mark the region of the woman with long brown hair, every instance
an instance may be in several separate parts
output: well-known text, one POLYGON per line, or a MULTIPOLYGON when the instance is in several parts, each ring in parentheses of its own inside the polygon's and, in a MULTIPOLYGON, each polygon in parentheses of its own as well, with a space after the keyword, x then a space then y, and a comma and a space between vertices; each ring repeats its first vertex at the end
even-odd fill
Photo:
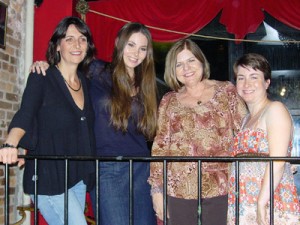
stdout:
MULTIPOLYGON (((139 23, 129 23, 121 28, 116 39, 112 62, 108 64, 101 61, 95 61, 90 68, 91 74, 91 84, 90 93, 95 113, 95 126, 96 148, 98 156, 150 156, 150 151, 147 145, 147 140, 152 140, 155 134, 156 126, 157 101, 156 96, 156 85, 154 65, 151 35, 147 28, 143 25, 139 23)), ((129 207, 129 162, 100 162, 99 167, 99 175, 100 185, 99 206, 100 224, 109 225, 125 225, 129 224, 129 216, 130 212, 129 207)), ((150 185, 146 182, 149 175, 149 163, 145 162, 133 162, 133 224, 152 225, 156 223, 150 193, 150 185)), ((92 192, 92 199, 95 204, 97 200, 92 192)))

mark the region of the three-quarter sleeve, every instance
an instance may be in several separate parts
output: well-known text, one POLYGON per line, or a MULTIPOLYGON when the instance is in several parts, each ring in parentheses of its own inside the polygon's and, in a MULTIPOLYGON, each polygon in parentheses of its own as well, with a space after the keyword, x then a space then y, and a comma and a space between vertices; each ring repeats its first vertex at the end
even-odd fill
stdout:
MULTIPOLYGON (((168 115, 168 107, 171 96, 172 96, 171 93, 166 93, 168 94, 164 95, 160 103, 158 111, 158 126, 156 136, 153 143, 152 148, 152 156, 167 156, 169 155, 168 150, 169 152, 170 138, 170 115, 168 115)), ((152 190, 156 190, 161 189, 162 191, 163 179, 163 162, 151 162, 150 167, 150 176, 148 180, 149 184, 152 186, 152 190)))
POLYGON ((31 73, 28 78, 26 86, 22 96, 22 99, 20 109, 17 111, 12 120, 9 127, 8 132, 13 128, 17 127, 25 131, 25 135, 23 137, 20 141, 19 145, 24 148, 28 150, 32 150, 35 146, 37 142, 37 119, 36 117, 39 109, 42 103, 43 95, 43 84, 44 76, 35 73, 31 73))
MULTIPOLYGON (((240 129, 242 119, 246 113, 246 108, 244 103, 238 94, 234 85, 229 82, 212 81, 212 86, 215 92, 211 99, 203 104, 192 107, 184 106, 177 100, 175 92, 170 92, 164 96, 160 103, 157 135, 154 140, 152 148, 152 156, 171 156, 204 157, 227 156, 230 154, 229 150, 234 133, 240 129)), ((196 199, 198 195, 197 181, 198 177, 197 162, 173 162, 168 162, 167 169, 167 183, 168 195, 188 199, 196 199)), ((227 193, 227 180, 228 164, 220 162, 202 162, 202 198, 208 198, 223 195, 227 193)), ((152 187, 152 193, 162 191, 163 181, 163 162, 151 162, 150 171, 150 176, 148 180, 152 187)))

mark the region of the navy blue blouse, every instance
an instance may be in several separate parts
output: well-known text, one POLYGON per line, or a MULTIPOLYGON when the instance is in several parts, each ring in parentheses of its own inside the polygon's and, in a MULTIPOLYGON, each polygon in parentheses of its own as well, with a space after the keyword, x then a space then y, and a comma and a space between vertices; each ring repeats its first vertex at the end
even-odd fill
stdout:
POLYGON ((117 130, 111 125, 110 120, 109 103, 110 105, 110 96, 112 88, 112 83, 111 74, 105 68, 105 63, 98 60, 93 62, 90 68, 91 76, 90 96, 95 114, 95 123, 94 130, 96 141, 96 154, 99 156, 150 156, 150 151, 148 148, 146 140, 143 134, 137 131, 137 118, 142 112, 141 108, 141 103, 138 99, 138 97, 133 97, 131 111, 132 112, 128 122, 127 133, 117 130))

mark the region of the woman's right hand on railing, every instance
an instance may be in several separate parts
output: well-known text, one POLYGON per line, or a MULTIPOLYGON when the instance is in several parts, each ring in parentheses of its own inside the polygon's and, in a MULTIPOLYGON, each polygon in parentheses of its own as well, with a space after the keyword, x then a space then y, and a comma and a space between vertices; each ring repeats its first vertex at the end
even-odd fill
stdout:
POLYGON ((18 166, 22 166, 23 165, 25 161, 18 158, 18 154, 19 152, 17 148, 18 148, 18 144, 22 137, 24 136, 25 132, 26 131, 21 128, 13 127, 9 132, 6 140, 0 147, 0 162, 2 162, 5 164, 12 164, 17 162, 18 160, 18 166))
POLYGON ((45 76, 46 75, 46 71, 49 67, 49 64, 45 61, 37 61, 33 63, 30 67, 30 72, 37 72, 38 74, 42 74, 41 73, 45 76))
POLYGON ((4 163, 5 164, 12 164, 17 162, 18 160, 18 151, 16 147, 6 143, 4 144, 3 144, 0 150, 0 162, 4 163))

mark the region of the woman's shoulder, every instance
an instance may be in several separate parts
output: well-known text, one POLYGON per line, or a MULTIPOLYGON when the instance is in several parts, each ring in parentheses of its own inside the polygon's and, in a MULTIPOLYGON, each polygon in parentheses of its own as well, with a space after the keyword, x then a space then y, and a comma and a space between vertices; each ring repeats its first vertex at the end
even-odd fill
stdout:
POLYGON ((108 68, 107 67, 108 64, 104 62, 99 60, 94 60, 96 61, 92 63, 89 72, 89 77, 91 81, 91 84, 100 87, 110 87, 112 82, 111 73, 110 73, 108 68))
POLYGON ((265 112, 262 114, 261 119, 263 123, 264 121, 267 131, 272 133, 277 132, 282 133, 279 135, 285 135, 285 134, 289 135, 292 134, 293 126, 293 124, 292 117, 287 108, 282 102, 276 101, 270 101, 266 107, 265 112))
POLYGON ((61 73, 58 68, 54 65, 50 65, 48 69, 46 70, 46 74, 44 77, 42 74, 38 74, 41 76, 45 78, 46 79, 56 79, 56 77, 61 76, 61 73))
POLYGON ((94 59, 91 63, 89 67, 88 76, 88 77, 92 79, 100 77, 106 70, 107 72, 107 67, 108 63, 98 59, 94 59))
POLYGON ((106 67, 104 66, 108 63, 106 62, 105 62, 99 59, 94 59, 91 63, 89 69, 91 70, 95 70, 101 68, 99 69, 106 67))
POLYGON ((207 83, 210 87, 214 87, 215 92, 217 95, 218 97, 221 93, 222 97, 224 95, 222 94, 231 95, 229 96, 234 95, 237 93, 236 88, 230 81, 224 81, 212 80, 208 80, 207 83))
POLYGON ((232 82, 228 81, 224 81, 214 80, 207 79, 206 81, 206 85, 210 86, 214 86, 218 88, 227 89, 233 89, 231 88, 235 89, 235 87, 232 82))
POLYGON ((276 124, 278 125, 283 124, 287 125, 285 124, 291 123, 292 119, 291 115, 289 111, 285 105, 282 102, 278 101, 270 101, 266 107, 261 117, 264 120, 269 124, 275 125, 276 124))
POLYGON ((162 98, 160 102, 161 106, 163 104, 165 104, 170 101, 170 99, 174 98, 175 96, 176 98, 176 93, 178 93, 174 91, 170 91, 166 93, 165 93, 162 98))
POLYGON ((288 109, 282 102, 278 101, 270 101, 267 106, 266 111, 267 115, 272 115, 270 116, 274 115, 275 117, 281 114, 291 115, 290 114, 288 109))
POLYGON ((29 73, 28 78, 28 82, 42 82, 46 81, 46 83, 50 81, 48 80, 53 80, 59 73, 58 69, 54 66, 49 66, 49 67, 46 71, 46 75, 40 74, 42 73, 33 72, 29 73))
POLYGON ((169 98, 175 97, 177 92, 173 91, 168 91, 170 92, 165 93, 162 98, 162 99, 166 100, 167 99, 171 99, 169 98))

